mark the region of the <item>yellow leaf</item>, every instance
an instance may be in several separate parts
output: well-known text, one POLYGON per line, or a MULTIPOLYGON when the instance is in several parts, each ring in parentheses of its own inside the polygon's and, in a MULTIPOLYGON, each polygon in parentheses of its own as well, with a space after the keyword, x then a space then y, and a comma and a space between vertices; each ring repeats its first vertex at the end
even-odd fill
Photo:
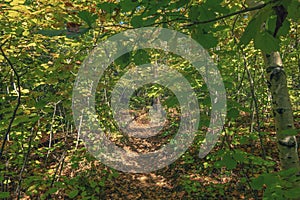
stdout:
POLYGON ((30 91, 27 89, 23 89, 20 91, 24 94, 28 94, 30 91))
POLYGON ((28 30, 26 30, 23 32, 23 36, 28 36, 30 34, 28 30))
MULTIPOLYGON (((37 87, 37 86, 47 84, 44 82, 37 82, 39 83, 35 83, 34 86, 37 87)), ((48 67, 47 66, 47 68, 48 68, 48 67)))
POLYGON ((29 47, 33 46, 33 47, 37 46, 36 43, 31 43, 26 46, 29 47))
POLYGON ((46 69, 50 68, 49 67, 48 64, 44 63, 40 65, 46 69))
POLYGON ((24 4, 25 0, 13 0, 10 4, 10 5, 15 6, 16 5, 20 5, 24 4))

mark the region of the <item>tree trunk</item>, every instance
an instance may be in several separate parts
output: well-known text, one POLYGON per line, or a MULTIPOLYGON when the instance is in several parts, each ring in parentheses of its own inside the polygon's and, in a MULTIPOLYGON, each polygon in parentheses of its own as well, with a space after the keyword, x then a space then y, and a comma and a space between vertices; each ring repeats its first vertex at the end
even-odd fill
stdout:
POLYGON ((277 137, 277 141, 279 152, 279 156, 282 169, 298 168, 300 171, 299 159, 297 149, 297 142, 295 136, 291 136, 287 134, 287 130, 291 130, 294 129, 294 124, 292 107, 288 90, 286 77, 279 52, 274 52, 270 54, 264 54, 267 74, 268 87, 269 87, 272 97, 272 105, 275 123, 276 133, 277 137))
MULTIPOLYGON (((270 54, 263 53, 266 67, 268 86, 270 90, 272 97, 272 106, 274 117, 276 132, 277 142, 281 167, 282 170, 293 168, 297 168, 300 172, 300 166, 297 148, 297 141, 295 136, 289 136, 285 131, 294 129, 294 123, 292 107, 289 94, 288 92, 286 74, 285 74, 280 54, 279 52, 273 52, 270 54)), ((262 3, 262 1, 247 0, 244 2, 248 5, 253 6, 262 3)), ((255 13, 252 12, 252 17, 255 13)), ((276 32, 273 36, 276 37, 276 32)), ((280 28, 281 24, 278 28, 280 28)))

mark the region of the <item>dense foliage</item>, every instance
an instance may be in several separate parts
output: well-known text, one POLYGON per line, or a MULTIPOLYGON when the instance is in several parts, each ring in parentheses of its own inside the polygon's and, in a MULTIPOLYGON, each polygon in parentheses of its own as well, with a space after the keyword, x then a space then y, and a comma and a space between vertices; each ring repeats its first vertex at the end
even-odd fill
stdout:
POLYGON ((294 174, 294 169, 280 171, 270 96, 268 92, 264 61, 261 52, 281 51, 289 88, 296 128, 300 128, 300 57, 299 16, 300 4, 298 0, 271 0, 254 6, 245 1, 209 0, 190 1, 180 0, 164 1, 142 0, 101 1, 85 0, 62 1, 56 0, 5 0, 0 3, 0 134, 0 198, 13 199, 65 199, 69 198, 84 199, 231 199, 300 199, 300 192, 293 184, 298 179, 294 174), (72 113, 72 95, 73 85, 80 67, 85 58, 100 41, 104 41, 111 36, 128 29, 151 26, 169 28, 191 36, 207 50, 221 72, 227 93, 227 118, 219 141, 210 154, 200 160, 198 156, 199 147, 205 135, 209 121, 211 103, 207 88, 200 74, 196 72, 195 68, 178 56, 157 50, 149 49, 131 52, 120 57, 112 64, 101 79, 97 89, 96 108, 103 127, 116 133, 110 138, 120 146, 136 150, 147 151, 159 148, 173 137, 179 125, 180 110, 177 99, 171 91, 158 85, 146 85, 138 90, 131 100, 132 113, 138 117, 141 124, 147 122, 144 115, 153 99, 159 98, 167 111, 168 121, 161 134, 146 140, 139 140, 122 135, 118 130, 109 106, 111 92, 119 79, 133 65, 157 61, 167 64, 184 75, 197 93, 201 114, 200 126, 194 143, 181 158, 166 168, 147 174, 128 174, 116 171, 102 164, 89 154, 79 137, 78 131, 74 125, 72 113), (278 24, 278 12, 273 8, 280 5, 286 9, 287 15, 275 37, 273 36, 278 24))

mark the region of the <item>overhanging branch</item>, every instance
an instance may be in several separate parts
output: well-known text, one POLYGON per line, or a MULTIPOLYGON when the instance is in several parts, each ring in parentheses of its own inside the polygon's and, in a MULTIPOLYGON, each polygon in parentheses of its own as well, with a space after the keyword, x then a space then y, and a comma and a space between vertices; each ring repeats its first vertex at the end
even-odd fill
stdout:
POLYGON ((252 11, 258 10, 263 8, 272 3, 274 3, 278 1, 279 0, 274 0, 272 1, 255 6, 254 7, 246 8, 242 10, 236 12, 230 13, 229 14, 218 17, 212 19, 200 21, 195 21, 191 23, 184 25, 184 27, 187 27, 199 24, 204 24, 221 20, 222 19, 223 19, 233 16, 241 14, 252 11))

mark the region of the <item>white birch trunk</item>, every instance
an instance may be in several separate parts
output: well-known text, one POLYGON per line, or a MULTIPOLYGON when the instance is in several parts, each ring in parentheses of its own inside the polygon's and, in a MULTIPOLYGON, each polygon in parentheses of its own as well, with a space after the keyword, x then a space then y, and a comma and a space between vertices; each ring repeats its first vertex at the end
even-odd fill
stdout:
POLYGON ((298 168, 300 171, 299 159, 297 149, 297 141, 295 136, 290 136, 286 134, 286 130, 290 130, 294 129, 294 124, 292 107, 288 90, 286 77, 279 52, 274 52, 269 55, 264 55, 265 59, 266 68, 267 74, 268 84, 272 97, 272 105, 275 123, 276 133, 279 152, 279 156, 282 169, 298 168), (285 133, 282 132, 285 131, 285 133))
MULTIPOLYGON (((290 136, 286 134, 283 134, 283 131, 290 130, 294 129, 294 124, 293 113, 290 98, 288 91, 286 75, 283 66, 281 57, 279 52, 274 52, 268 55, 263 53, 265 61, 267 76, 269 87, 272 97, 272 106, 274 117, 276 132, 277 142, 278 146, 281 169, 297 168, 300 173, 300 167, 298 154, 297 147, 297 141, 295 136, 290 136)), ((259 0, 246 0, 245 3, 250 6, 254 6, 264 2, 259 0)), ((250 14, 253 16, 253 12, 250 14)))

